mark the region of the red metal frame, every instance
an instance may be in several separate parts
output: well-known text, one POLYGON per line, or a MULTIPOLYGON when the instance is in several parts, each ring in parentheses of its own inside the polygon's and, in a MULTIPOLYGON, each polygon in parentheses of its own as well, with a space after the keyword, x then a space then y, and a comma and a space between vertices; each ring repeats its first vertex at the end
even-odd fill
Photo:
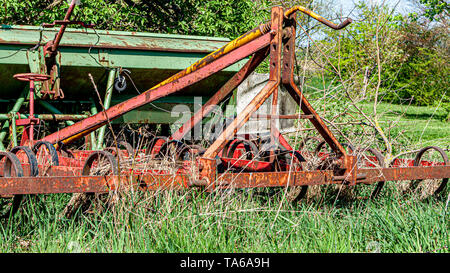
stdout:
MULTIPOLYGON (((412 163, 419 166, 383 168, 356 168, 357 157, 347 153, 343 146, 330 131, 294 82, 295 39, 296 33, 295 10, 283 11, 282 7, 273 7, 271 23, 263 25, 263 34, 225 54, 216 54, 196 69, 164 84, 151 89, 137 96, 43 138, 58 148, 84 136, 128 112, 162 97, 175 93, 253 54, 253 56, 236 75, 231 78, 191 119, 168 139, 179 140, 211 111, 210 106, 221 102, 269 55, 270 74, 268 83, 222 132, 200 157, 193 161, 185 161, 176 174, 168 174, 163 171, 150 170, 142 171, 130 169, 122 169, 117 174, 101 176, 79 176, 83 169, 82 163, 95 151, 75 151, 71 154, 76 158, 64 157, 59 151, 60 166, 45 166, 47 176, 39 177, 0 177, 0 195, 90 192, 105 192, 131 186, 149 190, 162 189, 179 189, 200 186, 208 189, 236 187, 240 188, 255 187, 300 186, 331 184, 368 184, 385 181, 444 178, 445 184, 450 176, 450 168, 448 158, 444 158, 444 163, 437 166, 425 166, 429 163, 412 163), (276 109, 279 85, 284 86, 297 103, 304 114, 299 117, 308 118, 338 158, 338 166, 332 170, 303 171, 298 169, 287 171, 274 172, 272 164, 276 156, 275 151, 271 151, 269 162, 228 157, 225 151, 235 139, 237 131, 253 116, 258 109, 269 97, 273 95, 271 117, 278 116, 276 109), (226 165, 241 169, 241 173, 218 173, 217 159, 226 165), (191 172, 193 166, 195 171, 191 172)), ((271 121, 271 144, 279 143, 288 151, 294 150, 279 131, 275 123, 271 121)), ((166 140, 162 139, 152 147, 153 155, 157 154, 166 140)), ((31 166, 25 159, 23 155, 19 155, 23 169, 29 173, 31 166)), ((347 21, 335 28, 343 27, 351 21, 347 21)), ((44 171, 42 164, 40 170, 44 171)))

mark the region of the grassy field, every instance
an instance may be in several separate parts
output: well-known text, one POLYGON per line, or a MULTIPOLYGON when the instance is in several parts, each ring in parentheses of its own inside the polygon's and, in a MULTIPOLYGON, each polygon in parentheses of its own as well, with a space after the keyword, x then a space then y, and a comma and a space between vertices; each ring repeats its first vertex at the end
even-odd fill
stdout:
POLYGON ((231 193, 218 193, 211 195, 195 193, 181 193, 177 194, 161 193, 155 196, 146 195, 141 201, 129 196, 125 198, 128 202, 136 201, 135 207, 129 203, 119 205, 114 209, 100 215, 81 215, 71 220, 61 219, 57 217, 67 196, 49 196, 34 208, 28 207, 9 224, 3 223, 0 235, 0 252, 7 252, 448 252, 449 240, 449 229, 448 214, 444 200, 417 201, 413 198, 398 197, 393 193, 385 195, 377 202, 365 201, 344 202, 330 198, 321 202, 304 203, 292 206, 285 203, 279 208, 281 196, 275 196, 269 200, 265 197, 261 197, 253 191, 240 191, 231 193))
MULTIPOLYGON (((287 203, 283 190, 265 189, 227 191, 208 194, 199 191, 132 193, 122 196, 113 208, 103 213, 78 214, 70 220, 59 216, 71 196, 67 194, 29 197, 17 215, 11 219, 0 221, 0 252, 444 252, 448 253, 450 244, 449 230, 448 191, 439 198, 420 200, 414 195, 401 195, 393 181, 385 187, 380 197, 375 200, 354 197, 350 200, 338 196, 333 186, 322 187, 322 194, 318 197, 295 204, 287 203)), ((385 113, 380 120, 384 122, 395 121, 399 118, 400 130, 406 130, 410 143, 419 143, 421 147, 436 143, 445 149, 450 142, 450 123, 443 121, 444 110, 422 107, 409 107, 404 114, 402 107, 388 104, 380 104, 379 111, 385 113)), ((360 196, 367 196, 370 187, 361 189, 360 196)), ((369 112, 371 105, 361 105, 369 112)))
MULTIPOLYGON (((382 113, 381 118, 382 124, 389 124, 396 123, 392 130, 392 135, 398 135, 401 131, 405 131, 402 135, 406 142, 422 147, 432 145, 437 145, 443 148, 450 148, 450 122, 446 122, 447 113, 442 106, 436 106, 424 107, 416 106, 400 105, 385 103, 379 103, 377 112, 382 113)), ((363 104, 362 109, 366 112, 371 113, 373 105, 371 104, 363 104)))

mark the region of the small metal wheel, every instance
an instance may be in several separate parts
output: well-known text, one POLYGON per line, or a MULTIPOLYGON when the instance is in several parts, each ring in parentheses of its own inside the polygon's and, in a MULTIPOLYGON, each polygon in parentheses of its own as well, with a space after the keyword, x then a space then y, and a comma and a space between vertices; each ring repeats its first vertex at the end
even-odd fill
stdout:
POLYGON ((161 145, 161 146, 156 157, 159 158, 178 160, 183 160, 183 159, 186 155, 187 152, 188 154, 190 149, 187 145, 180 141, 176 140, 170 140, 165 142, 161 145))
MULTIPOLYGON (((277 164, 282 171, 287 172, 292 172, 306 170, 305 160, 301 154, 297 151, 286 151, 281 154, 284 155, 284 159, 286 163, 284 166, 281 164, 277 164)), ((283 188, 283 190, 287 190, 286 194, 286 198, 289 202, 293 203, 297 203, 305 197, 308 190, 308 186, 289 186, 288 189, 283 188)))
MULTIPOLYGON (((384 157, 378 150, 371 148, 364 148, 356 151, 357 159, 357 168, 372 168, 379 169, 384 168, 385 164, 384 157)), ((362 199, 368 199, 367 195, 369 195, 369 199, 374 199, 379 196, 380 193, 385 184, 384 180, 374 184, 364 185, 357 185, 354 189, 353 193, 357 198, 362 199), (365 195, 364 193, 369 193, 365 195)), ((382 175, 381 171, 379 175, 382 175)))
POLYGON ((126 80, 124 76, 122 75, 118 75, 118 76, 114 81, 114 86, 115 88, 119 93, 125 90, 127 86, 126 80))
POLYGON ((32 149, 35 155, 36 155, 37 161, 40 166, 42 166, 42 171, 39 176, 43 176, 47 175, 47 173, 48 169, 52 166, 59 166, 59 159, 57 151, 51 143, 46 141, 38 141, 33 147, 32 149))
MULTIPOLYGON (((416 195, 421 199, 425 199, 432 196, 437 196, 444 191, 448 182, 448 178, 436 179, 414 180, 408 183, 405 188, 403 192, 404 194, 408 193, 412 193, 416 195)), ((429 146, 420 150, 416 156, 413 165, 416 166, 429 166, 450 165, 449 160, 447 155, 444 150, 438 147, 434 146, 429 146)))
POLYGON ((161 149, 162 145, 168 141, 168 138, 163 136, 155 136, 150 142, 146 150, 146 155, 151 155, 151 158, 155 158, 159 153, 160 149, 161 149))
POLYGON ((38 161, 34 153, 29 147, 25 146, 17 146, 10 150, 12 151, 9 151, 17 156, 18 156, 19 160, 24 157, 19 155, 24 154, 25 154, 29 167, 28 174, 27 172, 26 176, 38 176, 39 172, 38 161))
POLYGON ((18 80, 21 81, 38 81, 38 82, 42 81, 46 81, 50 79, 51 78, 49 75, 32 73, 22 73, 20 74, 15 74, 13 77, 18 80))
POLYGON ((243 159, 251 160, 256 158, 258 156, 259 152, 257 147, 254 142, 248 140, 242 139, 237 139, 231 143, 228 149, 226 154, 228 158, 243 159))
MULTIPOLYGON (((21 162, 24 172, 24 176, 35 177, 39 175, 39 170, 38 161, 33 151, 29 147, 25 146, 15 146, 10 152, 16 155, 21 162)), ((21 195, 21 199, 22 199, 21 203, 23 206, 25 202, 31 202, 34 204, 36 204, 38 200, 37 195, 21 195)))
MULTIPOLYGON (((128 142, 124 141, 119 141, 118 144, 119 153, 120 159, 121 160, 125 159, 124 154, 120 152, 120 148, 122 147, 126 149, 128 156, 128 158, 133 159, 135 155, 135 152, 132 146, 128 142)), ((105 151, 109 152, 115 156, 117 156, 117 151, 116 147, 108 147, 104 149, 105 151)))
MULTIPOLYGON (((15 154, 8 152, 0 152, 0 162, 4 161, 3 168, 3 177, 22 177, 24 172, 20 161, 15 154)), ((10 196, 0 196, 0 218, 7 218, 12 217, 16 213, 20 206, 21 202, 23 198, 23 195, 14 195, 10 196)))
MULTIPOLYGON (((94 211, 100 212, 108 208, 113 203, 114 193, 99 194, 93 193, 75 193, 65 208, 63 214, 66 218, 71 218, 76 211, 80 208, 83 213, 91 213, 94 211)), ((95 151, 87 158, 83 167, 82 172, 82 176, 96 176, 119 175, 119 170, 117 160, 111 153, 104 151, 95 151)))

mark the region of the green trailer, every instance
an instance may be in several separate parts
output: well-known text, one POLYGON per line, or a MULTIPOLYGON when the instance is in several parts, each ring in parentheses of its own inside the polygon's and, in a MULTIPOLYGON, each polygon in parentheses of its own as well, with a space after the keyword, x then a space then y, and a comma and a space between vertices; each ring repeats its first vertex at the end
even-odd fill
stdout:
MULTIPOLYGON (((0 77, 1 81, 0 98, 0 120, 2 124, 0 135, 0 146, 2 150, 9 140, 17 143, 16 131, 20 129, 11 121, 22 116, 27 117, 28 83, 15 80, 12 75, 29 72, 53 75, 52 87, 46 87, 36 82, 36 116, 45 121, 47 125, 55 129, 94 114, 102 109, 98 96, 88 74, 91 74, 97 87, 104 106, 109 107, 137 95, 197 61, 206 55, 230 42, 224 38, 132 32, 67 28, 51 65, 45 55, 45 45, 54 39, 59 29, 34 26, 0 25, 0 77), (49 90, 56 91, 57 96, 49 94, 49 90), (114 88, 115 82, 122 88, 114 88)), ((179 118, 175 115, 171 115, 170 111, 175 105, 182 104, 193 110, 195 103, 204 103, 233 75, 246 63, 242 61, 177 93, 135 110, 115 120, 113 124, 129 123, 152 124, 171 124, 179 118)), ((103 141, 104 130, 98 130, 95 142, 99 143, 103 141)))

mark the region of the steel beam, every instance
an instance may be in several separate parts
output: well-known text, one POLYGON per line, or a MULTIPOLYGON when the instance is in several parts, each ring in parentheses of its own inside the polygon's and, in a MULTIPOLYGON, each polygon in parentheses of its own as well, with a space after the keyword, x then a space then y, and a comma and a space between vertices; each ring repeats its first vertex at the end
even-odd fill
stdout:
POLYGON ((128 112, 133 110, 167 95, 174 93, 219 71, 229 66, 263 48, 269 44, 270 40, 270 34, 266 34, 236 49, 213 62, 206 65, 196 71, 189 74, 181 78, 154 89, 151 89, 139 95, 128 100, 113 106, 107 110, 63 129, 44 138, 43 140, 56 144, 60 141, 66 144, 71 142, 84 136, 106 124, 108 120, 113 120, 123 115, 128 112))
MULTIPOLYGON (((110 108, 113 90, 114 90, 114 81, 116 77, 117 73, 117 69, 111 69, 109 72, 108 77, 105 94, 105 97, 103 103, 102 102, 104 109, 102 110, 106 110, 110 108)), ((96 148, 101 150, 103 147, 104 137, 106 129, 106 126, 102 126, 98 131, 98 135, 96 148)))
POLYGON ((204 104, 200 110, 193 115, 191 119, 184 124, 172 135, 171 139, 177 140, 181 140, 187 132, 191 130, 209 114, 213 110, 212 106, 217 105, 231 93, 238 85, 242 83, 267 56, 269 51, 265 48, 254 54, 254 56, 223 86, 204 104))

